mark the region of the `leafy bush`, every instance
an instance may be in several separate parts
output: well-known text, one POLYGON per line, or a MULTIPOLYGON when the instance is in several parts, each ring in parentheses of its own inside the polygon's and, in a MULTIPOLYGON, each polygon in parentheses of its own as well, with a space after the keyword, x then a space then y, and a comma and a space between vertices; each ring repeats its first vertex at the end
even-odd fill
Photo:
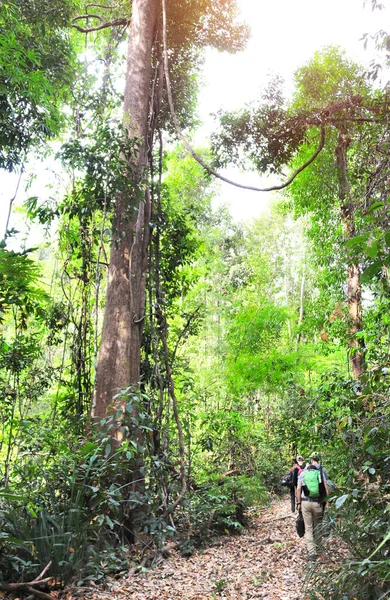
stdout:
MULTIPOLYGON (((147 489, 143 496, 131 488, 131 473, 137 457, 142 450, 133 440, 125 439, 118 448, 112 448, 112 428, 117 426, 117 421, 113 416, 106 419, 97 432, 91 434, 89 440, 68 449, 63 454, 49 457, 28 454, 15 464, 11 479, 12 487, 0 492, 1 523, 0 544, 0 579, 7 580, 35 577, 51 560, 50 574, 59 576, 64 582, 75 576, 80 582, 101 580, 108 572, 115 572, 128 568, 128 551, 125 545, 132 537, 132 509, 140 504, 151 504, 147 489)), ((140 399, 131 396, 122 417, 122 431, 130 431, 130 421, 134 426, 133 404, 140 399)), ((147 422, 136 425, 147 428, 147 422)))
POLYGON ((280 487, 280 479, 285 473, 286 469, 285 458, 279 448, 274 448, 270 445, 267 449, 264 443, 259 447, 259 455, 256 462, 256 472, 262 485, 270 490, 278 490, 280 487))
MULTIPOLYGON (((334 568, 315 570, 310 581, 310 586, 318 589, 323 598, 335 600, 376 600, 390 596, 390 540, 389 513, 390 483, 390 430, 389 419, 390 399, 387 367, 377 366, 362 377, 359 384, 352 382, 348 387, 344 386, 344 395, 347 401, 343 408, 348 414, 338 419, 339 438, 344 444, 344 462, 334 461, 334 467, 344 467, 335 478, 343 483, 330 495, 330 508, 329 513, 333 520, 334 535, 343 541, 345 549, 345 555, 334 568)), ((330 452, 334 452, 336 448, 330 448, 330 452)))
POLYGON ((122 447, 110 456, 104 455, 104 443, 87 442, 76 457, 63 456, 54 463, 41 469, 38 460, 28 459, 18 468, 19 476, 24 477, 18 485, 24 489, 20 496, 7 492, 2 492, 2 524, 0 554, 0 575, 3 580, 12 580, 21 578, 32 578, 52 560, 50 574, 60 576, 65 582, 75 575, 82 580, 101 579, 105 571, 127 566, 120 549, 123 543, 120 532, 125 524, 126 515, 122 505, 127 499, 126 487, 116 481, 110 481, 110 472, 118 472, 120 463, 127 464, 122 447), (34 472, 36 480, 30 479, 34 472))
POLYGON ((218 480, 208 481, 192 491, 178 516, 178 528, 182 538, 180 547, 182 552, 186 554, 192 553, 195 548, 203 543, 213 535, 223 533, 239 533, 248 523, 248 508, 254 505, 266 502, 268 497, 265 488, 256 477, 240 476, 233 476, 218 480))

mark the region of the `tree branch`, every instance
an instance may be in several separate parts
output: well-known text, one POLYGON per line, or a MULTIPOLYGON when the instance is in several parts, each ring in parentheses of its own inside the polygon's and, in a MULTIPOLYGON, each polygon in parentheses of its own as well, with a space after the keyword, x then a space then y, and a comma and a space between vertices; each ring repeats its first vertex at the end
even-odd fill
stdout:
POLYGON ((36 579, 30 582, 8 583, 4 583, 0 584, 0 590, 8 592, 16 591, 26 589, 36 585, 40 585, 48 583, 53 580, 53 577, 49 577, 40 580, 36 579))
POLYGON ((31 583, 31 585, 33 585, 41 581, 43 577, 52 565, 52 561, 50 561, 42 571, 31 583))
MULTIPOLYGON (((326 124, 337 124, 349 122, 358 123, 379 123, 384 121, 380 118, 368 117, 348 117, 338 118, 328 117, 323 121, 326 121, 326 124)), ((306 124, 311 125, 318 126, 318 119, 309 119, 305 121, 306 124)))
POLYGON ((88 33, 96 31, 99 31, 109 27, 115 27, 123 25, 128 26, 131 20, 122 18, 121 19, 117 19, 109 22, 102 23, 100 26, 88 28, 84 28, 78 25, 72 23, 72 27, 83 33, 88 33))
POLYGON ((100 22, 105 23, 104 19, 99 15, 95 14, 87 14, 83 15, 80 15, 72 19, 72 23, 74 23, 79 20, 87 20, 90 18, 98 19, 100 22))
POLYGON ((264 188, 249 186, 235 182, 223 176, 204 161, 202 157, 196 153, 187 140, 181 130, 174 107, 169 72, 168 54, 167 50, 166 21, 166 5, 165 0, 162 0, 163 22, 163 43, 164 67, 167 89, 168 101, 171 114, 175 129, 187 150, 190 154, 208 173, 225 182, 236 187, 261 192, 268 192, 283 189, 292 183, 298 174, 308 167, 317 157, 323 148, 325 143, 325 128, 323 124, 318 123, 321 127, 321 137, 319 147, 309 160, 304 163, 287 181, 281 184, 264 188))
POLYGON ((40 590, 38 590, 32 587, 26 587, 27 591, 34 595, 43 600, 54 600, 53 596, 44 592, 40 590))

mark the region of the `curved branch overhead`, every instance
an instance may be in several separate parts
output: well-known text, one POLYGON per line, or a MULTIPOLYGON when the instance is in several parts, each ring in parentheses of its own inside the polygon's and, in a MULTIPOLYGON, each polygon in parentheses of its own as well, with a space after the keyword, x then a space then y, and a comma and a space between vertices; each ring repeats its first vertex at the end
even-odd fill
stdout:
POLYGON ((85 20, 94 19, 98 19, 100 22, 105 23, 104 19, 99 15, 95 14, 86 14, 84 15, 80 15, 76 17, 72 20, 72 23, 74 23, 79 20, 85 20))
MULTIPOLYGON (((105 29, 111 27, 115 26, 129 25, 129 19, 121 18, 111 21, 102 23, 101 25, 95 27, 85 28, 73 23, 72 27, 83 33, 88 33, 105 29)), ((86 19, 91 17, 91 15, 85 15, 82 17, 77 17, 86 19)))
POLYGON ((201 156, 196 153, 184 135, 180 127, 176 114, 173 102, 171 84, 169 74, 169 68, 167 44, 166 25, 166 5, 165 0, 162 0, 163 24, 163 49, 164 69, 167 88, 167 93, 170 110, 175 129, 187 150, 191 155, 208 173, 225 182, 236 187, 253 191, 262 192, 269 192, 283 189, 292 183, 298 174, 308 167, 317 157, 323 148, 325 143, 325 128, 321 124, 321 133, 320 144, 315 152, 300 168, 296 170, 290 178, 285 182, 277 185, 264 188, 259 188, 254 186, 250 186, 236 182, 227 178, 207 164, 201 156))

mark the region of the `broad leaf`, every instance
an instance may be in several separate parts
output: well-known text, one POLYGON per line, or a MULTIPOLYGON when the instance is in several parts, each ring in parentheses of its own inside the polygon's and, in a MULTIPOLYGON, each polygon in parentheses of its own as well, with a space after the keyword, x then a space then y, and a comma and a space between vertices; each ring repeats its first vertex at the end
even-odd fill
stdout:
POLYGON ((337 498, 335 505, 336 507, 336 509, 338 509, 344 504, 347 499, 349 495, 350 494, 345 494, 337 498))

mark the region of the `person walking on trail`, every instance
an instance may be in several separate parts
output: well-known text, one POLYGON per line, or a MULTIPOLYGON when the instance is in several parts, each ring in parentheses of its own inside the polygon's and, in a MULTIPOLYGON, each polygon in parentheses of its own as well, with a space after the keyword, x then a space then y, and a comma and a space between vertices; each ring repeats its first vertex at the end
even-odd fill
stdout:
POLYGON ((318 545, 321 539, 322 531, 322 524, 325 506, 324 498, 329 494, 327 481, 328 477, 326 469, 320 465, 321 458, 318 452, 313 452, 310 457, 311 464, 305 468, 298 478, 297 497, 297 505, 298 511, 302 513, 305 525, 305 530, 309 559, 312 560, 316 557, 318 545))
POLYGON ((304 460, 302 456, 298 455, 294 460, 294 465, 291 470, 293 474, 293 487, 290 488, 291 512, 294 513, 295 511, 296 499, 297 495, 298 479, 299 475, 303 472, 303 464, 304 460))

